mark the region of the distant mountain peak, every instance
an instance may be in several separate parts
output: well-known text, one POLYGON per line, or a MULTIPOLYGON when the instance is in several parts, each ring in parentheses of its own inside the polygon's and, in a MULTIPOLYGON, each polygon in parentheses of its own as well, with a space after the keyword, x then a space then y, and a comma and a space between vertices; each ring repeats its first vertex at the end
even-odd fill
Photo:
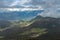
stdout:
POLYGON ((35 17, 37 18, 44 18, 40 15, 39 15, 37 16, 35 17))

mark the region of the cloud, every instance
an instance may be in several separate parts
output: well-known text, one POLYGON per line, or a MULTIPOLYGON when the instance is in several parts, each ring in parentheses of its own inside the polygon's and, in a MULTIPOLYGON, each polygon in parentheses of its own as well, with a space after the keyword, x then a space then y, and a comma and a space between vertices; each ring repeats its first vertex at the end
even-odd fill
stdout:
POLYGON ((0 12, 4 12, 13 11, 30 11, 39 10, 43 10, 43 9, 40 5, 39 7, 31 8, 27 7, 23 8, 0 8, 0 12))
POLYGON ((17 5, 19 2, 20 1, 16 1, 14 2, 9 5, 7 5, 11 7, 17 5))
POLYGON ((40 15, 44 17, 49 17, 60 18, 60 12, 53 12, 55 11, 51 12, 53 11, 46 12, 48 11, 41 13, 37 14, 40 15))
MULTIPOLYGON (((60 0, 2 0, 0 1, 0 8, 3 8, 6 7, 6 8, 10 8, 11 7, 11 8, 15 8, 16 7, 16 8, 23 8, 23 7, 28 9, 23 9, 23 10, 31 10, 31 9, 29 9, 29 6, 30 8, 36 8, 37 6, 38 8, 41 7, 40 9, 44 9, 44 12, 41 13, 37 13, 37 15, 41 15, 47 17, 48 16, 48 17, 60 17, 60 0)), ((12 10, 12 9, 11 10, 12 10)), ((15 10, 15 9, 14 9, 15 10)), ((20 9, 19 10, 20 10, 20 9)), ((33 9, 32 10, 33 10, 33 9)))
POLYGON ((37 1, 35 0, 1 0, 0 3, 0 8, 14 8, 18 7, 16 8, 21 7, 19 8, 24 7, 30 7, 41 6, 40 4, 40 0, 39 1, 38 3, 38 0, 37 1), (36 3, 38 4, 35 4, 36 3))
POLYGON ((5 8, 10 7, 21 7, 25 6, 24 7, 29 5, 24 5, 26 4, 27 4, 31 1, 29 0, 1 0, 0 3, 0 8, 4 8, 5 6, 5 8), (2 6, 2 4, 3 4, 3 5, 2 6))
MULTIPOLYGON (((29 2, 31 0, 17 0, 15 1, 9 5, 11 7, 16 6, 20 5, 18 6, 23 6, 24 4, 29 2)), ((27 6, 27 5, 26 4, 26 6, 27 6)))
POLYGON ((58 18, 59 17, 60 19, 60 0, 45 0, 45 4, 42 4, 43 9, 44 7, 44 12, 40 13, 37 14, 45 17, 53 17, 58 18))
POLYGON ((28 11, 37 10, 43 10, 42 6, 37 4, 35 7, 34 4, 30 3, 33 1, 31 0, 10 0, 12 1, 6 0, 2 0, 4 1, 0 1, 5 5, 1 5, 0 7, 1 9, 0 10, 4 9, 2 10, 5 11, 5 10, 8 11, 6 10, 11 11, 25 11, 30 10, 28 11))

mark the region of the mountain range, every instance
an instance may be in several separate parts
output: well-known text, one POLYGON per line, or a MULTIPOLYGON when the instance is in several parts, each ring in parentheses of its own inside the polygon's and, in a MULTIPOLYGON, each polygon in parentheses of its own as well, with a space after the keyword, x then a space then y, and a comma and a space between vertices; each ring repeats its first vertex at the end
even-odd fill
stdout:
POLYGON ((43 12, 45 10, 35 10, 31 11, 6 11, 0 12, 0 20, 30 20, 36 16, 38 15, 36 14, 43 12))
POLYGON ((0 27, 4 27, 2 28, 0 28, 0 39, 3 40, 59 40, 60 36, 60 18, 56 18, 48 17, 43 17, 39 15, 39 16, 36 17, 29 21, 20 20, 18 21, 8 21, 2 20, 4 21, 0 20, 0 27), (6 23, 6 24, 5 25, 5 23, 6 23))

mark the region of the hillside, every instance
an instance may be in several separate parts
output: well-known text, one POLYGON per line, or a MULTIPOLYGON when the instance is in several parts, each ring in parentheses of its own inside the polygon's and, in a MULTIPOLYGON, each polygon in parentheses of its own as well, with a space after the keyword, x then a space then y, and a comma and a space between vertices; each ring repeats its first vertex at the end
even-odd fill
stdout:
MULTIPOLYGON (((60 36, 60 18, 57 18, 47 17, 38 16, 36 17, 30 21, 25 21, 21 20, 17 21, 10 21, 10 23, 11 23, 9 27, 6 27, 3 29, 2 30, 0 33, 0 39, 3 40, 59 40, 60 36)), ((9 24, 6 22, 4 22, 8 24, 7 25, 9 24)), ((2 21, 1 20, 1 22, 2 22, 2 21)))

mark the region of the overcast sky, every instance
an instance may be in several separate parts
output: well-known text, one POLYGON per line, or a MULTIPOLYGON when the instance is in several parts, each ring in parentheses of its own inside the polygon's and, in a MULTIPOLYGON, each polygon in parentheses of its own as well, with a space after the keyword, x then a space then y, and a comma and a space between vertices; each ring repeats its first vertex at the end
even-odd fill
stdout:
POLYGON ((60 0, 0 0, 0 8, 7 7, 34 7, 38 6, 47 7, 47 8, 53 5, 58 6, 60 6, 60 0))
POLYGON ((45 10, 44 12, 40 13, 37 14, 39 15, 52 17, 60 17, 60 0, 0 0, 0 8, 17 8, 30 7, 34 7, 32 8, 37 7, 39 7, 45 10))

